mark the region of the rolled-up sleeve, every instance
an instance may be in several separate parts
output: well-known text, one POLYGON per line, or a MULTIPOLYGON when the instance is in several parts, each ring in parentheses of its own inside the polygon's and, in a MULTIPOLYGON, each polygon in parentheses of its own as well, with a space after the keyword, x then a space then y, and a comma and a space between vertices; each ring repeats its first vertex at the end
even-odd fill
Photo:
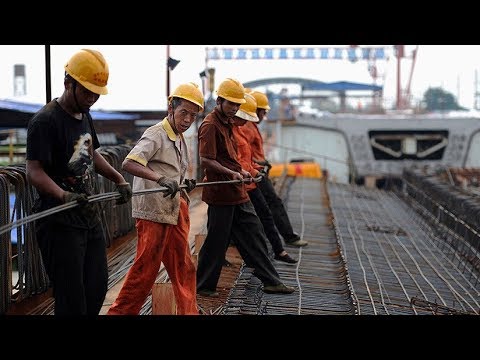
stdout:
POLYGON ((217 155, 216 130, 214 125, 210 123, 202 123, 199 129, 198 137, 199 141, 199 156, 211 159, 216 159, 217 155))
POLYGON ((137 162, 145 166, 154 156, 160 147, 159 136, 155 136, 151 131, 147 131, 149 132, 145 132, 137 143, 127 156, 126 158, 137 162))

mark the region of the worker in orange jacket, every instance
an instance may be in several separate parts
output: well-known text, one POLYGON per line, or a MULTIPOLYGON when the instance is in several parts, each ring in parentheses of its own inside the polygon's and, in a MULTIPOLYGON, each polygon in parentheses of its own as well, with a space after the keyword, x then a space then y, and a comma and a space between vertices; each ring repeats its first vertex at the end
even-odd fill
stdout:
MULTIPOLYGON (((308 245, 307 241, 301 239, 299 235, 294 231, 282 201, 276 193, 267 173, 267 175, 257 185, 262 193, 272 213, 275 225, 282 236, 286 244, 293 246, 300 247, 308 245)), ((266 160, 263 147, 263 139, 259 130, 258 126, 265 117, 270 108, 267 96, 263 93, 258 91, 249 92, 255 99, 257 103, 257 108, 256 113, 259 119, 259 123, 247 122, 243 129, 244 132, 250 140, 253 161, 259 165, 271 167, 270 163, 266 160)))
MULTIPOLYGON (((266 176, 266 173, 261 165, 257 164, 252 161, 252 153, 250 143, 250 139, 243 131, 244 126, 247 122, 258 123, 259 119, 256 113, 257 107, 257 103, 254 97, 249 94, 245 94, 245 103, 240 105, 240 107, 233 119, 233 132, 237 147, 237 159, 243 169, 250 173, 253 177, 262 176, 266 176)), ((261 191, 254 181, 245 185, 247 192, 256 212, 262 223, 266 235, 272 247, 274 254, 274 259, 280 261, 293 264, 298 261, 291 257, 285 250, 276 228, 271 211, 261 191)))

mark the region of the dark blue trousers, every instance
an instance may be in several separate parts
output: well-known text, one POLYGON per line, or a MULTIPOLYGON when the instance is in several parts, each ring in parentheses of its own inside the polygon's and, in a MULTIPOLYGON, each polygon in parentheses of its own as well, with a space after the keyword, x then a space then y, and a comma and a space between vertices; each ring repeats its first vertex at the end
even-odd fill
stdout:
POLYGON ((46 270, 53 287, 55 302, 55 315, 98 315, 100 311, 107 292, 108 276, 104 231, 100 222, 90 228, 79 228, 66 223, 57 221, 55 214, 37 223, 37 241, 39 245, 46 270))
POLYGON ((267 239, 264 230, 251 201, 242 204, 234 205, 208 205, 208 214, 207 235, 199 254, 197 273, 197 290, 208 290, 215 291, 221 272, 230 238, 233 240, 240 254, 248 267, 254 268, 254 273, 262 282, 264 286, 277 285, 281 283, 280 277, 268 256, 266 243, 267 239))

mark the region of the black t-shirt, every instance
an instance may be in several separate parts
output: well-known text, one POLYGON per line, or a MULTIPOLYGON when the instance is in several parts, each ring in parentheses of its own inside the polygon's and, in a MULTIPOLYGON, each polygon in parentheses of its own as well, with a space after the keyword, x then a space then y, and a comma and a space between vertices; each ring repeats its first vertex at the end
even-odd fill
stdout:
MULTIPOLYGON (((67 191, 91 195, 95 193, 96 175, 94 171, 93 151, 100 146, 90 115, 85 113, 82 120, 78 120, 66 112, 54 99, 35 114, 28 124, 27 145, 27 160, 35 160, 40 161, 46 173, 63 189, 67 191)), ((41 204, 41 210, 59 205, 60 201, 44 194, 40 194, 41 204)))

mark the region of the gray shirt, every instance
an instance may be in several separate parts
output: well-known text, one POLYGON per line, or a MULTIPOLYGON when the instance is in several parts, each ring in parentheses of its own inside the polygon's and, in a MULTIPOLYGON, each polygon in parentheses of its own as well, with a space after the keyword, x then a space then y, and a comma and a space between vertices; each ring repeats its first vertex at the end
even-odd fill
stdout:
MULTIPOLYGON (((182 134, 175 134, 166 117, 164 120, 148 128, 126 158, 137 162, 144 166, 147 166, 158 174, 177 181, 180 185, 183 182, 189 161, 186 143, 182 134)), ((156 192, 132 197, 132 217, 139 219, 143 219, 160 223, 164 223, 177 225, 180 207, 180 192, 186 198, 188 203, 190 199, 183 188, 172 200, 169 196, 163 198, 163 192, 156 192)), ((154 181, 135 176, 133 182, 133 192, 137 191, 151 189, 158 189, 159 185, 154 181)))

